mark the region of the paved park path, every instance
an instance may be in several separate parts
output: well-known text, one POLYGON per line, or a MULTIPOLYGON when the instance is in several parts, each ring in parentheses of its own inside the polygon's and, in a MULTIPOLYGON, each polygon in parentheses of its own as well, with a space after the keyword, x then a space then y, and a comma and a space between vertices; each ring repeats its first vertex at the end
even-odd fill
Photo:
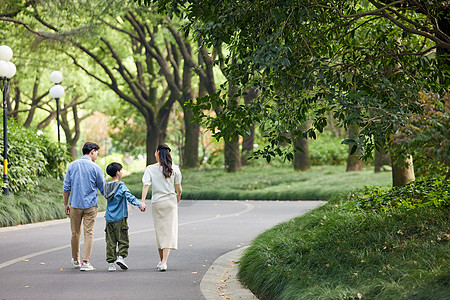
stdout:
MULTIPOLYGON (((96 270, 91 272, 81 272, 70 265, 70 229, 68 219, 4 228, 0 228, 0 299, 170 299, 205 299, 204 294, 215 295, 210 291, 202 292, 200 283, 203 277, 216 259, 229 252, 249 245, 252 239, 269 228, 281 222, 302 214, 324 203, 319 201, 182 201, 179 206, 179 250, 171 252, 167 272, 156 271, 156 265, 159 260, 155 245, 155 235, 150 210, 142 214, 137 208, 131 207, 129 217, 130 253, 126 261, 130 269, 126 271, 107 272, 107 264, 105 260, 104 220, 100 212, 95 225, 94 246, 91 261, 96 270)), ((213 285, 202 285, 202 289, 210 287, 213 289, 213 285)))

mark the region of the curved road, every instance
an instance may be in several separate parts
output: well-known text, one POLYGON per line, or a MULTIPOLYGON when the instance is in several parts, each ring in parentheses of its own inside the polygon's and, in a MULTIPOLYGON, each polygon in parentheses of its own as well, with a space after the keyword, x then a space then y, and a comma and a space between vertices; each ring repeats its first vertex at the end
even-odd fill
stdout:
POLYGON ((205 299, 200 289, 200 281, 215 259, 227 252, 248 245, 254 237, 276 224, 302 214, 324 203, 319 201, 182 201, 179 206, 179 250, 171 252, 167 272, 160 272, 155 269, 159 259, 155 246, 155 238, 151 210, 141 214, 136 207, 130 207, 129 214, 130 252, 126 261, 130 269, 126 271, 107 272, 107 264, 105 260, 104 221, 103 214, 99 214, 95 225, 94 244, 91 260, 96 270, 91 272, 81 272, 77 269, 72 268, 70 261, 70 229, 68 219, 0 229, 0 299, 186 299, 205 299))

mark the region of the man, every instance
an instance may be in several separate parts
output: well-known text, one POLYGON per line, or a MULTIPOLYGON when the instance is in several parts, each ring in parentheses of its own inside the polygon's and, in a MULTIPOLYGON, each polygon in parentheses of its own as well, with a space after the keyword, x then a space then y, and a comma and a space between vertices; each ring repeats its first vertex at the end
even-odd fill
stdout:
POLYGON ((93 245, 93 236, 95 220, 97 215, 97 189, 104 195, 105 180, 101 168, 95 162, 98 157, 99 146, 91 142, 86 142, 82 149, 83 157, 69 164, 64 181, 64 197, 65 213, 70 216, 71 232, 72 263, 74 267, 78 268, 82 271, 90 271, 96 269, 89 263, 93 245), (80 265, 80 244, 81 226, 82 222, 84 229, 84 242, 82 258, 82 262, 80 265), (70 198, 70 206, 69 203, 69 196, 70 198))

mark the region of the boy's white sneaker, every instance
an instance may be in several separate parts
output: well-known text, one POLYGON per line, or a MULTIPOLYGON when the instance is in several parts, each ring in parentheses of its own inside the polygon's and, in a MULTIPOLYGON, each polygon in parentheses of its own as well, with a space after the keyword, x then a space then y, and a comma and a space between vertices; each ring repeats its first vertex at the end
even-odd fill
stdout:
POLYGON ((127 270, 128 268, 127 264, 124 262, 124 258, 122 256, 118 256, 116 262, 117 266, 118 264, 120 268, 124 270, 127 270))
POLYGON ((80 268, 80 271, 91 271, 96 269, 88 262, 86 263, 83 262, 80 268))
POLYGON ((80 268, 81 266, 81 264, 79 260, 75 261, 72 257, 71 261, 74 268, 80 268))
POLYGON ((116 267, 114 263, 109 263, 108 270, 108 272, 112 272, 116 271, 116 267))

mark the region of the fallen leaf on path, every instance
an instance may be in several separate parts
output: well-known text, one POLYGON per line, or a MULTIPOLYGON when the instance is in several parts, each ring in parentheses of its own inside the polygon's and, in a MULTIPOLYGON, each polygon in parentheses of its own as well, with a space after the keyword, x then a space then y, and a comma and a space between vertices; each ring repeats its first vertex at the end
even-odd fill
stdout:
POLYGON ((27 262, 30 260, 28 259, 24 259, 21 261, 27 262))

